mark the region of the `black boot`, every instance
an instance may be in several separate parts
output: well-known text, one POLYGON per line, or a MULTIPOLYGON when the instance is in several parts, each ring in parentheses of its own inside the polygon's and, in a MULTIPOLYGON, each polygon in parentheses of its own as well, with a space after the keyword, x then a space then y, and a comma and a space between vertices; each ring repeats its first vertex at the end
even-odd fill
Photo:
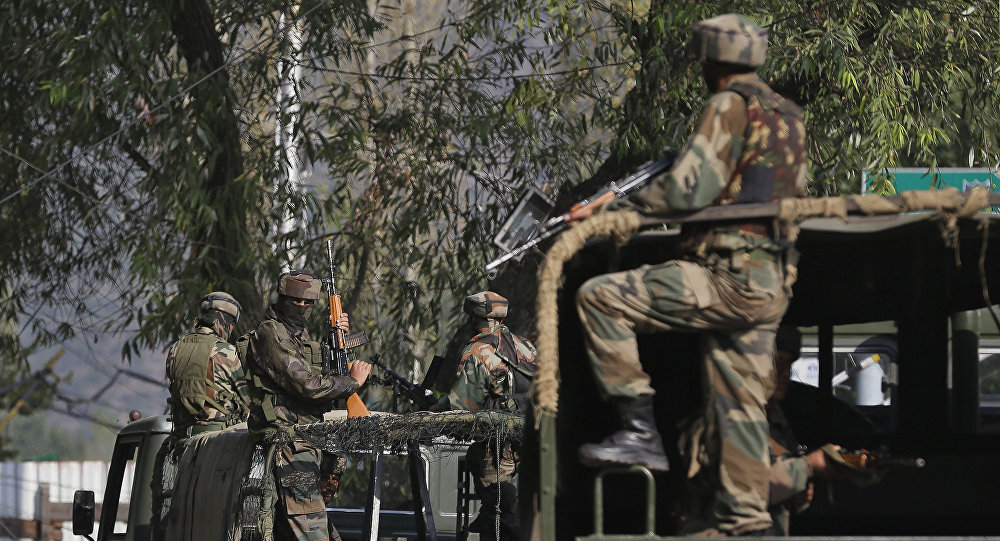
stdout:
POLYGON ((621 398, 616 400, 622 420, 622 430, 617 431, 600 443, 582 445, 579 450, 579 459, 584 465, 596 467, 623 465, 640 465, 655 471, 665 471, 669 469, 661 438, 655 426, 652 395, 642 395, 636 398, 621 398))
MULTIPOLYGON (((504 482, 499 484, 500 493, 499 512, 499 525, 500 541, 520 541, 519 522, 516 512, 517 506, 517 491, 512 482, 504 482)), ((480 541, 497 541, 497 507, 498 485, 491 485, 483 488, 480 494, 482 504, 478 516, 469 526, 469 532, 480 533, 480 541)))

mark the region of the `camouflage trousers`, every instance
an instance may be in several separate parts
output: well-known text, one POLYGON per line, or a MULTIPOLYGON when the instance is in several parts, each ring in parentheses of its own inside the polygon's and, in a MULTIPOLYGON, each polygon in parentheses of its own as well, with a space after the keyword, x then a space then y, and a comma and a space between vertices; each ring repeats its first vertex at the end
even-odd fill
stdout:
POLYGON ((480 497, 481 503, 479 514, 470 526, 470 531, 479 532, 481 541, 517 541, 520 536, 517 512, 517 492, 513 480, 516 473, 518 461, 517 451, 509 443, 503 444, 494 439, 484 442, 476 442, 469 446, 466 456, 466 463, 472 475, 476 494, 480 497))
POLYGON ((515 476, 517 464, 517 456, 510 444, 502 445, 502 450, 498 453, 498 443, 494 439, 487 442, 481 441, 473 443, 469 448, 466 455, 466 462, 470 471, 473 475, 473 479, 477 489, 490 486, 499 483, 509 481, 515 476), (501 455, 497 461, 497 454, 501 455))
POLYGON ((275 475, 277 483, 278 493, 277 516, 275 517, 274 538, 281 541, 325 541, 330 539, 325 503, 320 491, 320 470, 322 455, 320 450, 305 442, 297 439, 276 453, 275 475))
MULTIPOLYGON (((577 293, 577 306, 586 339, 587 352, 600 390, 608 397, 633 397, 655 393, 639 360, 636 334, 663 331, 700 332, 705 413, 684 443, 692 482, 692 500, 705 503, 696 507, 697 521, 731 535, 767 528, 772 523, 767 509, 770 468, 766 403, 774 388, 773 352, 775 331, 788 305, 788 293, 785 288, 779 258, 759 247, 751 237, 743 249, 710 254, 702 260, 674 260, 661 264, 595 277, 585 283, 577 293)), ((646 362, 671 362, 668 357, 646 362)))

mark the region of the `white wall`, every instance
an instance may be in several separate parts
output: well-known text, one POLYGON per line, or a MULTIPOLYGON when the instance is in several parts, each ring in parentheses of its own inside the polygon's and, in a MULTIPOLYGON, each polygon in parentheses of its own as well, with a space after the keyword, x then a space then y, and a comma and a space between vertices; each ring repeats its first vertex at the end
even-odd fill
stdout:
MULTIPOLYGON (((102 503, 109 465, 106 461, 66 461, 62 462, 0 462, 0 541, 12 541, 6 523, 7 519, 39 520, 41 511, 40 485, 49 484, 49 499, 53 502, 72 503, 75 490, 94 490, 96 502, 102 503)), ((120 502, 129 502, 131 495, 134 462, 127 466, 120 502)), ((71 522, 65 522, 62 539, 67 541, 83 539, 72 535, 71 522)))

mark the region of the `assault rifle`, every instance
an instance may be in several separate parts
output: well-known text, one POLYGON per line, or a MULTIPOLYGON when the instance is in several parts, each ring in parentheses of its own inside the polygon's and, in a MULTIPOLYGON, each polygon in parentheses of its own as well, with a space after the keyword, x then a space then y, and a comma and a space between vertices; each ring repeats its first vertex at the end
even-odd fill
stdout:
POLYGON ((860 468, 875 470, 887 470, 901 468, 909 468, 918 469, 922 468, 926 465, 926 461, 922 458, 903 458, 893 457, 885 453, 876 453, 864 449, 849 451, 840 451, 840 457, 848 464, 860 468))
MULTIPOLYGON (((436 398, 431 390, 415 383, 395 371, 380 361, 380 355, 376 355, 368 361, 379 368, 384 372, 381 378, 382 385, 393 388, 394 396, 403 396, 412 402, 421 411, 438 411, 442 409, 443 401, 436 398)), ((439 356, 435 356, 432 366, 439 360, 439 356)))
MULTIPOLYGON (((624 179, 612 182, 601 189, 596 194, 577 203, 571 207, 570 212, 588 206, 599 206, 618 197, 627 195, 647 184, 651 178, 671 167, 674 160, 674 153, 669 156, 644 163, 633 173, 624 179)), ((499 266, 508 261, 519 257, 532 248, 549 238, 559 233, 568 226, 567 213, 551 218, 540 224, 536 221, 532 230, 526 234, 522 233, 516 239, 517 245, 512 247, 496 242, 507 252, 486 265, 487 274, 492 277, 499 266)), ((523 222, 534 219, 529 215, 525 216, 519 211, 528 208, 527 201, 535 192, 529 191, 519 203, 501 231, 507 231, 516 222, 523 222)))
MULTIPOLYGON (((338 327, 337 323, 342 313, 341 297, 336 291, 334 266, 332 250, 332 240, 327 240, 329 268, 329 279, 323 280, 327 285, 329 297, 330 327, 325 341, 322 348, 322 371, 324 376, 332 373, 337 376, 350 376, 350 363, 352 359, 344 330, 338 327)), ((357 393, 353 393, 347 400, 348 417, 361 417, 370 415, 369 411, 357 393)))

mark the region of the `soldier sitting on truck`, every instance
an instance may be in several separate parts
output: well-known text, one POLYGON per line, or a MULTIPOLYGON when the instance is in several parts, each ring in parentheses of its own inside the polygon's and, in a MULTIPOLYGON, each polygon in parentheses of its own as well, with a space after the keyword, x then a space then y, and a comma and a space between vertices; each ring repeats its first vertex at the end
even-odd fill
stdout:
MULTIPOLYGON (((331 538, 321 488, 321 450, 295 436, 294 425, 321 421, 325 412, 335 409, 335 401, 349 397, 365 382, 371 370, 371 364, 355 361, 351 366, 349 376, 323 375, 321 344, 311 340, 305 326, 313 305, 321 294, 321 281, 306 271, 298 270, 280 274, 277 287, 278 300, 268 308, 260 325, 246 336, 247 351, 244 362, 253 381, 254 399, 248 424, 251 430, 261 438, 273 438, 278 431, 285 431, 293 438, 290 444, 278 450, 276 457, 275 475, 279 494, 274 529, 274 539, 308 541, 331 538)), ((346 330, 349 322, 345 312, 337 325, 346 330)))
MULTIPOLYGON (((477 332, 462 352, 458 367, 457 381, 448 398, 453 408, 465 410, 496 409, 524 412, 527 407, 527 395, 536 366, 535 349, 531 342, 512 333, 502 322, 508 311, 508 300, 490 290, 467 296, 463 308, 477 332)), ((479 533, 482 540, 496 540, 498 525, 501 540, 516 541, 519 537, 516 488, 512 481, 516 473, 517 451, 510 444, 492 439, 485 442, 475 442, 468 450, 466 461, 473 476, 475 491, 482 501, 480 513, 470 526, 470 530, 479 533)))
POLYGON ((154 464, 153 507, 152 525, 155 532, 162 538, 166 512, 170 505, 171 486, 176 470, 176 466, 185 444, 192 436, 206 432, 217 431, 246 420, 251 400, 249 385, 235 347, 228 340, 240 316, 242 306, 226 292, 212 292, 202 298, 195 329, 170 346, 166 356, 166 372, 170 396, 168 400, 172 424, 171 438, 158 451, 154 464))
MULTIPOLYGON (((772 525, 766 502, 770 472, 765 406, 774 384, 773 361, 774 333, 788 305, 790 281, 786 282, 785 253, 789 245, 772 219, 683 228, 691 250, 683 258, 593 278, 581 286, 576 297, 589 360, 601 393, 617 407, 623 426, 602 442, 580 446, 580 461, 589 466, 638 465, 661 471, 669 468, 654 418, 653 387, 640 362, 636 334, 663 331, 700 332, 705 393, 703 414, 690 437, 687 470, 700 483, 690 485, 696 501, 705 501, 699 521, 691 523, 689 532, 707 535, 737 535, 762 532, 772 525)), ((696 23, 692 43, 703 64, 703 76, 713 94, 703 109, 696 128, 670 170, 653 178, 650 184, 627 199, 612 200, 603 209, 631 209, 647 214, 666 214, 718 205, 772 202, 804 193, 806 174, 805 130, 801 108, 776 93, 755 72, 765 59, 768 33, 745 16, 728 14, 696 23)), ((568 213, 571 223, 588 218, 596 209, 589 205, 568 213)), ((677 362, 668 356, 650 361, 677 362)))
POLYGON ((173 426, 173 438, 176 445, 182 443, 192 436, 204 432, 218 430, 246 420, 250 401, 248 385, 235 347, 228 340, 240 315, 241 305, 226 292, 212 292, 202 298, 199 316, 194 330, 177 341, 169 348, 166 358, 166 369, 170 394, 169 402, 173 426))

